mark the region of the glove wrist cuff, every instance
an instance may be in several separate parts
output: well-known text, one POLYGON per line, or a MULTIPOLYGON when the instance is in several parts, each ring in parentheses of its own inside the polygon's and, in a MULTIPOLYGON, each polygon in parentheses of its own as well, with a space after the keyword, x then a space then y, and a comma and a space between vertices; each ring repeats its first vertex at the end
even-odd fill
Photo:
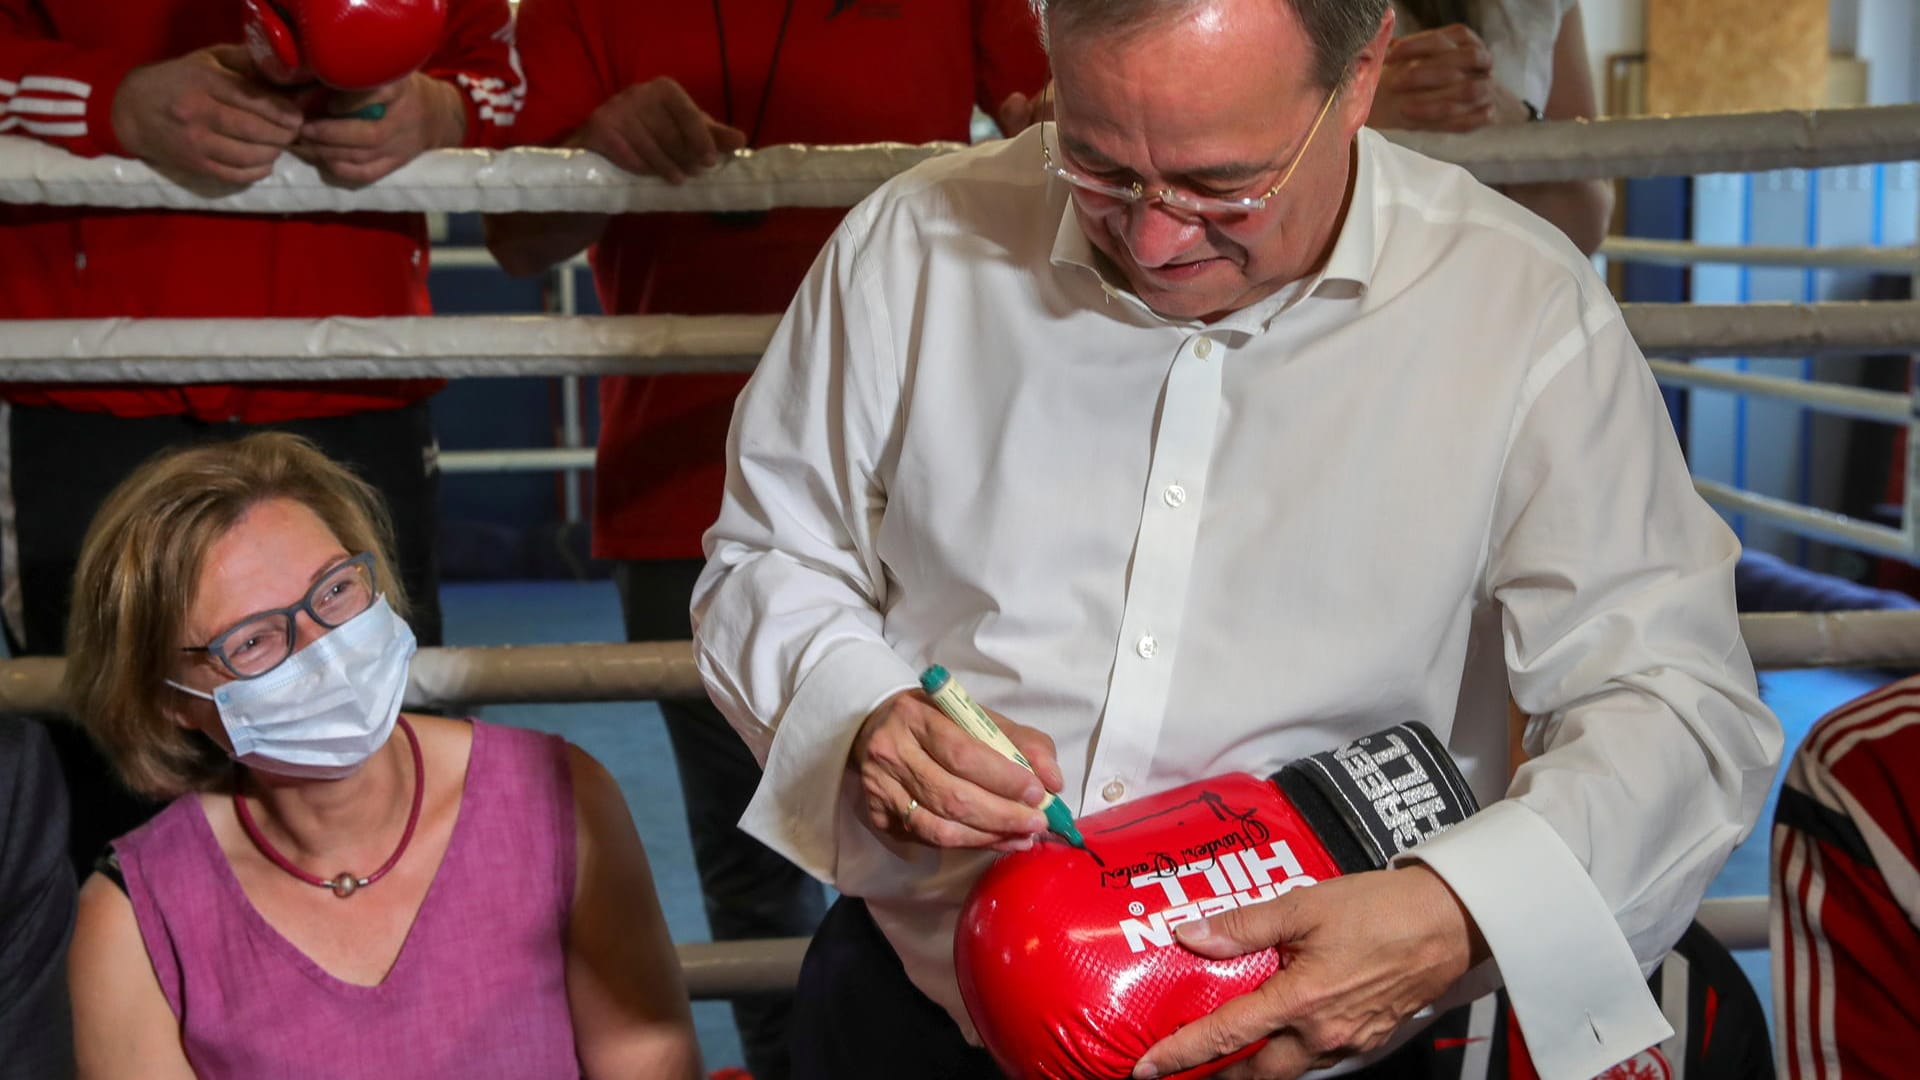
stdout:
POLYGON ((1307 821, 1344 874, 1385 868, 1395 856, 1465 820, 1479 809, 1474 796, 1443 745, 1424 724, 1413 722, 1396 725, 1338 748, 1293 761, 1271 778, 1307 821))

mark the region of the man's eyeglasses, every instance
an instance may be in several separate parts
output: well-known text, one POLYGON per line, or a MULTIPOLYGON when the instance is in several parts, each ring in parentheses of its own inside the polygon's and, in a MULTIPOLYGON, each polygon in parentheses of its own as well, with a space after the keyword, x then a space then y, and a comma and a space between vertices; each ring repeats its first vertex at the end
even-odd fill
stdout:
POLYGON ((1202 217, 1228 217, 1262 210, 1287 184, 1321 126, 1339 92, 1340 83, 1330 91, 1312 125, 1276 184, 1259 196, 1239 197, 1216 197, 1193 195, 1169 187, 1150 191, 1139 181, 1124 185, 1103 181, 1086 175, 1063 163, 1064 153, 1058 161, 1043 135, 1042 141, 1043 167, 1045 171, 1082 191, 1132 204, 1154 199, 1169 207, 1202 217))
POLYGON ((330 568, 297 605, 252 614, 202 646, 181 647, 184 652, 208 652, 237 679, 255 679, 275 669, 293 653, 296 636, 295 617, 303 611, 321 626, 332 630, 371 608, 374 598, 374 555, 362 552, 330 568))

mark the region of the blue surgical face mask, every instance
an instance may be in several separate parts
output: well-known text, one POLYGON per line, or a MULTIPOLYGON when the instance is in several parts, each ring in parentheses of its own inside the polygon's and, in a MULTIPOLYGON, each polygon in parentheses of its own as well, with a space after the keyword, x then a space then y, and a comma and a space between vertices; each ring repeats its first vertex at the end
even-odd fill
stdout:
POLYGON ((224 683, 209 694, 170 680, 167 685, 215 703, 237 761, 265 772, 304 779, 338 779, 352 774, 388 741, 399 713, 417 640, 408 626, 381 596, 365 611, 310 643, 263 676, 224 683))

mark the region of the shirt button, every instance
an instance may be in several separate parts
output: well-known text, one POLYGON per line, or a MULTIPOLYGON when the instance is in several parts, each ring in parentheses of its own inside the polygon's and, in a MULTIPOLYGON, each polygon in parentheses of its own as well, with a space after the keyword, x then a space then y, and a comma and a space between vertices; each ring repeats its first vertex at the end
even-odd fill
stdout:
POLYGON ((1210 338, 1202 337, 1196 343, 1194 347, 1194 352, 1196 356, 1202 359, 1208 358, 1212 350, 1212 344, 1210 338))
POLYGON ((1125 793, 1125 786, 1120 779, 1112 779, 1104 786, 1101 792, 1102 797, 1109 802, 1115 802, 1121 799, 1125 793))
POLYGON ((1140 657, 1150 659, 1157 653, 1157 640, 1151 635, 1142 635, 1136 645, 1136 651, 1140 657))
POLYGON ((1163 495, 1164 502, 1170 507, 1177 508, 1183 505, 1187 497, 1187 493, 1182 485, 1176 483, 1168 485, 1164 490, 1163 495))

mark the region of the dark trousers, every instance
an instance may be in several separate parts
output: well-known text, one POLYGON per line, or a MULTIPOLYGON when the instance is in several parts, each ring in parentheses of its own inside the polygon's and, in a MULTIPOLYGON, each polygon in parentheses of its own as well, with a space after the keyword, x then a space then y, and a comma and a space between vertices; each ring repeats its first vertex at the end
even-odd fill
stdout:
POLYGON ((948 1013, 911 983, 894 949, 874 923, 863 900, 841 896, 828 911, 806 953, 799 978, 792 1027, 793 1079, 808 1080, 1002 1080, 1003 1076, 984 1049, 969 1045, 948 1013))
MULTIPOLYGON (((163 449, 205 442, 233 440, 261 430, 285 431, 311 439, 324 453, 350 467, 384 496, 395 527, 397 571, 411 603, 409 622, 422 646, 438 645, 442 637, 437 562, 438 486, 437 450, 427 404, 423 401, 393 410, 263 425, 203 422, 187 417, 125 418, 53 408, 8 406, 6 479, 10 499, 5 511, 17 554, 18 621, 8 618, 8 644, 14 655, 58 655, 63 652, 70 589, 81 543, 94 515, 106 497, 134 468, 163 449)), ((158 807, 123 790, 83 735, 67 725, 51 725, 73 800, 71 854, 82 876, 106 843, 145 821, 158 807)))
MULTIPOLYGON (((703 700, 660 701, 682 788, 691 841, 705 909, 715 940, 809 936, 820 921, 825 907, 825 890, 810 877, 737 827, 762 774, 749 750, 710 701, 703 700)), ((682 641, 691 636, 689 605, 693 584, 703 564, 697 560, 626 562, 615 568, 629 641, 682 641)), ((792 994, 736 998, 732 1007, 749 1070, 757 1080, 784 1080, 788 1077, 787 1050, 792 994)))

